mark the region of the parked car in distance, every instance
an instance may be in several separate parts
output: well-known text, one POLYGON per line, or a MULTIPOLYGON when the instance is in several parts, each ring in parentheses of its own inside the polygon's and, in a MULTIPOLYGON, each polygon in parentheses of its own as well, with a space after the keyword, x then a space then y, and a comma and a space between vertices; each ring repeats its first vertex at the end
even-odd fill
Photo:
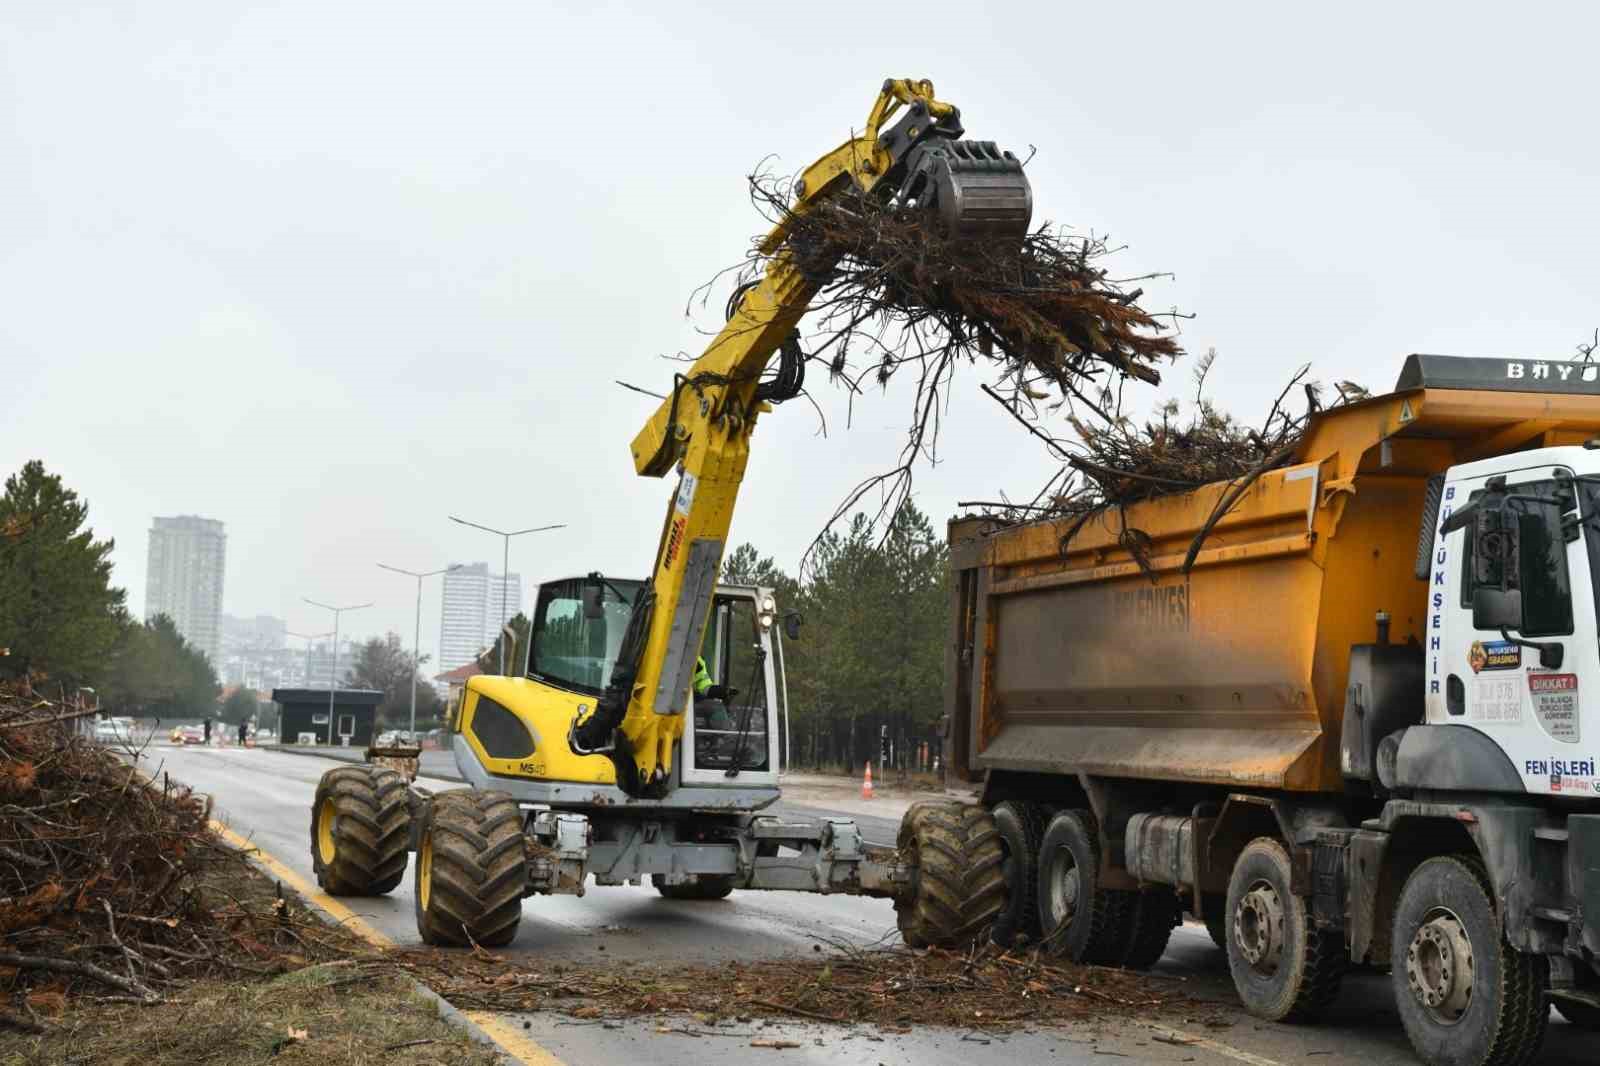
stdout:
POLYGON ((187 745, 204 743, 204 732, 203 727, 192 725, 182 727, 178 730, 180 743, 187 745))

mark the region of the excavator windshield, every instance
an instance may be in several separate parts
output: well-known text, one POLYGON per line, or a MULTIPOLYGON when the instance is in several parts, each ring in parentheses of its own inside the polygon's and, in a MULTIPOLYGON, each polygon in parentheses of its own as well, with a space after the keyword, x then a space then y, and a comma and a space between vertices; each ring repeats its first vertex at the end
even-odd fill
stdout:
POLYGON ((600 589, 603 616, 591 619, 584 614, 583 596, 586 580, 580 577, 541 584, 534 613, 528 670, 529 675, 554 686, 596 695, 608 684, 642 582, 634 580, 605 580, 600 589))

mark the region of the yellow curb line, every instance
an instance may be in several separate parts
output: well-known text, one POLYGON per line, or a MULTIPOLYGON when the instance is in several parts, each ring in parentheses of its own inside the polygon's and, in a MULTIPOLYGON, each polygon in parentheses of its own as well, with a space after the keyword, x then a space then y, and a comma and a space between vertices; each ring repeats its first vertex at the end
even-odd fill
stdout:
POLYGON ((213 819, 211 823, 213 830, 234 846, 247 853, 250 858, 311 903, 327 913, 339 925, 355 933, 364 940, 380 948, 389 949, 398 946, 380 931, 350 910, 346 905, 305 880, 301 876, 253 842, 241 836, 213 819))
MULTIPOLYGON (((337 899, 326 894, 258 845, 215 820, 211 820, 213 831, 246 854, 249 859, 323 911, 340 926, 353 932, 372 945, 386 949, 398 947, 393 941, 337 899)), ((459 1011, 460 1015, 469 1021, 510 1058, 527 1066, 566 1066, 563 1062, 499 1015, 481 1011, 459 1011)))

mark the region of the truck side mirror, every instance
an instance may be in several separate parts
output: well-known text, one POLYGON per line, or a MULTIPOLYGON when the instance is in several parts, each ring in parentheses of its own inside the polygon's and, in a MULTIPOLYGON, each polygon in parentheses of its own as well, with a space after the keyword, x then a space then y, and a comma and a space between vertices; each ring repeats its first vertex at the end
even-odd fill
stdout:
POLYGON ((1472 607, 1474 628, 1482 630, 1520 630, 1524 623, 1521 591, 1517 589, 1505 589, 1484 587, 1474 589, 1472 607))
POLYGON ((792 641, 797 641, 800 637, 803 621, 803 617, 799 611, 791 609, 785 612, 782 622, 783 626, 783 632, 786 638, 792 641))
POLYGON ((584 584, 582 591, 582 611, 585 618, 592 621, 603 618, 605 614, 603 604, 604 586, 598 578, 592 575, 584 584))
POLYGON ((1504 589, 1520 588, 1522 517, 1533 517, 1513 513, 1502 498, 1486 497, 1476 516, 1473 542, 1474 586, 1504 589))

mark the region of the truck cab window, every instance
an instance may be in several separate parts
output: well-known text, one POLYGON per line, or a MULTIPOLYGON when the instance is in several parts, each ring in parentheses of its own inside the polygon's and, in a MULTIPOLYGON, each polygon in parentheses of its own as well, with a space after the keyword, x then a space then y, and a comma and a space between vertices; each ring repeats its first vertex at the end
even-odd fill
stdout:
MULTIPOLYGON (((1573 612, 1566 551, 1567 545, 1561 529, 1561 507, 1513 503, 1513 507, 1526 507, 1526 513, 1538 519, 1532 526, 1536 540, 1522 545, 1521 554, 1526 564, 1520 576, 1525 624, 1522 635, 1529 637, 1569 636, 1573 631, 1573 612)), ((1462 555, 1461 607, 1471 609, 1475 580, 1473 564, 1474 528, 1469 525, 1465 531, 1462 555)), ((1508 485, 1514 493, 1554 499, 1569 492, 1567 485, 1551 480, 1508 485)), ((1481 495, 1481 490, 1472 494, 1474 499, 1481 495)), ((1497 580, 1502 576, 1492 573, 1491 578, 1497 580)))

